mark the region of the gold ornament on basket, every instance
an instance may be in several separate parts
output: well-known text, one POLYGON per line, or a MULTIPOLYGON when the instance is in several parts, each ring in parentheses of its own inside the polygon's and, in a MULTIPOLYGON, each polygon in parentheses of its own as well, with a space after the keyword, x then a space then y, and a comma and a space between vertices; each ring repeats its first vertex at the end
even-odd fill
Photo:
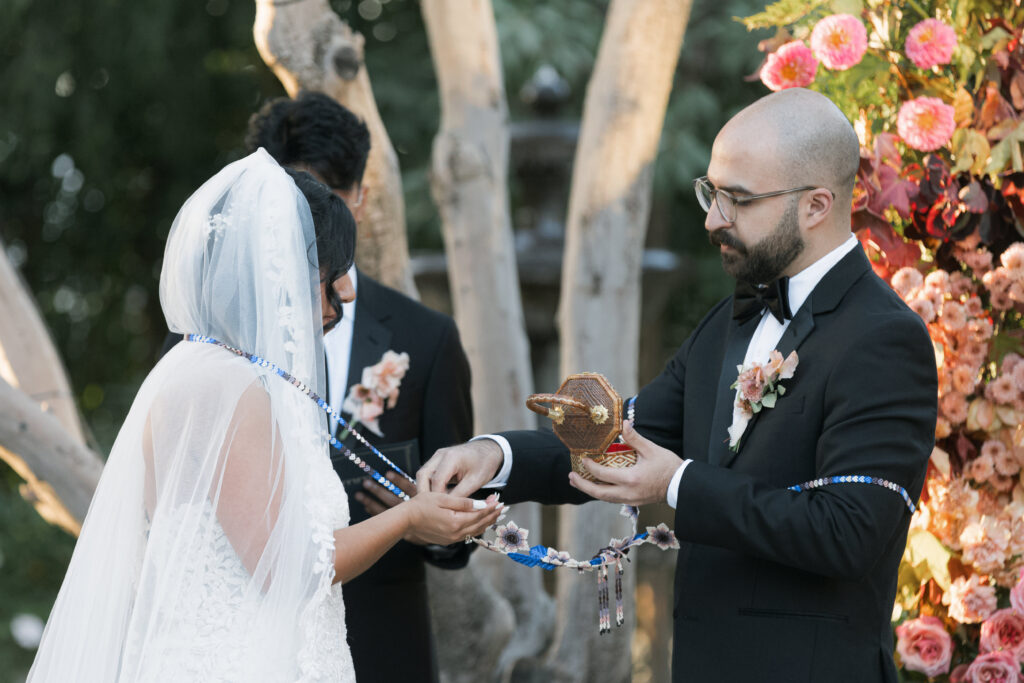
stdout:
POLYGON ((622 399, 604 376, 598 373, 581 373, 571 375, 564 381, 555 394, 534 394, 527 399, 526 404, 529 409, 551 419, 554 433, 569 449, 573 471, 586 479, 594 481, 594 477, 583 467, 583 457, 589 458, 596 463, 608 467, 621 468, 635 465, 637 460, 636 452, 624 444, 615 443, 621 431, 622 415, 622 399))

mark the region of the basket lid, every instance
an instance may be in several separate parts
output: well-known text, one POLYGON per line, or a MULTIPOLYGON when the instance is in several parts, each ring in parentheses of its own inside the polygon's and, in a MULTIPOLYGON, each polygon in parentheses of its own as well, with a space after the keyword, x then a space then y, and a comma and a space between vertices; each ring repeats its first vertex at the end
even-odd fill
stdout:
POLYGON ((622 415, 622 399, 605 377, 598 373, 580 373, 568 376, 557 391, 557 396, 567 397, 581 403, 586 407, 585 411, 572 408, 564 410, 564 418, 553 422, 553 432, 572 452, 593 453, 603 453, 616 439, 621 431, 622 415))

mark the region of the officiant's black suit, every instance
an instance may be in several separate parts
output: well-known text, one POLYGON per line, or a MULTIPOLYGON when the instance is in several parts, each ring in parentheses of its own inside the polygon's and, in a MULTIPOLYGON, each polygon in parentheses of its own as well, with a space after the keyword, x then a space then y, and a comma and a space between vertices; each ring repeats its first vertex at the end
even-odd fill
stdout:
MULTIPOLYGON (((919 496, 933 444, 937 405, 937 381, 932 346, 924 324, 872 270, 862 250, 857 247, 828 272, 790 323, 777 348, 784 356, 796 348, 800 362, 775 408, 761 411, 749 424, 735 455, 726 443, 734 392, 729 389, 759 318, 738 325, 732 318, 732 296, 712 309, 655 380, 638 392, 635 421, 639 433, 691 461, 679 484, 674 527, 681 544, 675 578, 673 681, 860 683, 896 681, 890 623, 898 569, 911 515, 899 494, 871 484, 838 484, 803 492, 787 491, 787 486, 830 475, 858 474, 884 478, 905 487, 915 500, 919 496)), ((528 499, 549 503, 582 502, 586 498, 566 482, 570 467, 566 450, 550 432, 505 432, 514 452, 513 465, 503 498, 508 503, 528 499)))
MULTIPOLYGON (((363 369, 378 362, 386 350, 408 353, 411 359, 394 408, 386 409, 378 422, 384 437, 356 427, 377 447, 411 476, 437 449, 466 441, 472 434, 472 414, 469 365, 453 320, 379 283, 360 270, 347 387, 360 382, 363 369)), ((444 548, 424 548, 401 541, 377 562, 343 588, 348 638, 359 682, 437 681, 437 669, 428 608, 424 561, 448 569, 462 568, 468 561, 471 545, 460 543, 444 548)), ((365 508, 353 496, 367 476, 336 449, 331 449, 331 460, 349 495, 351 525, 368 518, 365 508)), ((344 443, 383 474, 388 468, 350 436, 344 443)), ((163 353, 180 340, 181 335, 169 335, 163 353)), ((331 398, 339 409, 343 396, 331 398)))

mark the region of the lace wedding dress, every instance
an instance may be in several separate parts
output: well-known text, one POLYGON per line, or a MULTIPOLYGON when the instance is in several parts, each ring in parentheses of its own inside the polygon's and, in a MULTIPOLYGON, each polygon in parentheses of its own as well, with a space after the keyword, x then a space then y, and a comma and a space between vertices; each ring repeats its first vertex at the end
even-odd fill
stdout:
MULTIPOLYGON (((145 379, 111 450, 30 674, 29 682, 64 683, 239 683, 350 682, 356 680, 346 638, 341 586, 334 584, 334 530, 348 524, 347 497, 328 459, 325 414, 309 397, 265 366, 209 344, 186 341, 175 346, 145 379)), ((325 381, 316 236, 308 204, 288 175, 262 150, 226 167, 198 190, 181 209, 169 234, 160 281, 161 304, 170 330, 212 337, 285 368, 299 383, 323 395, 325 381)))

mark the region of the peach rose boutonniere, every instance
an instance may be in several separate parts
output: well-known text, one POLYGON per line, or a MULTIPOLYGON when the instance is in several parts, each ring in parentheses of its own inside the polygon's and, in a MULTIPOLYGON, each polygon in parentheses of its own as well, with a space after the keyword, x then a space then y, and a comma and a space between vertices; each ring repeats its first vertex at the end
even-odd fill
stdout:
POLYGON ((766 363, 752 363, 746 366, 738 366, 739 378, 729 387, 737 390, 735 406, 738 410, 733 422, 728 429, 730 449, 735 452, 739 447, 740 440, 750 420, 763 409, 774 408, 778 399, 784 394, 786 389, 780 382, 793 376, 798 363, 797 352, 793 351, 784 359, 779 351, 772 350, 766 363))
POLYGON ((353 416, 349 426, 339 437, 342 442, 359 422, 378 436, 383 436, 378 422, 385 409, 393 408, 397 402, 401 383, 409 367, 409 353, 398 353, 388 349, 377 364, 364 368, 361 381, 350 388, 341 409, 353 416))

